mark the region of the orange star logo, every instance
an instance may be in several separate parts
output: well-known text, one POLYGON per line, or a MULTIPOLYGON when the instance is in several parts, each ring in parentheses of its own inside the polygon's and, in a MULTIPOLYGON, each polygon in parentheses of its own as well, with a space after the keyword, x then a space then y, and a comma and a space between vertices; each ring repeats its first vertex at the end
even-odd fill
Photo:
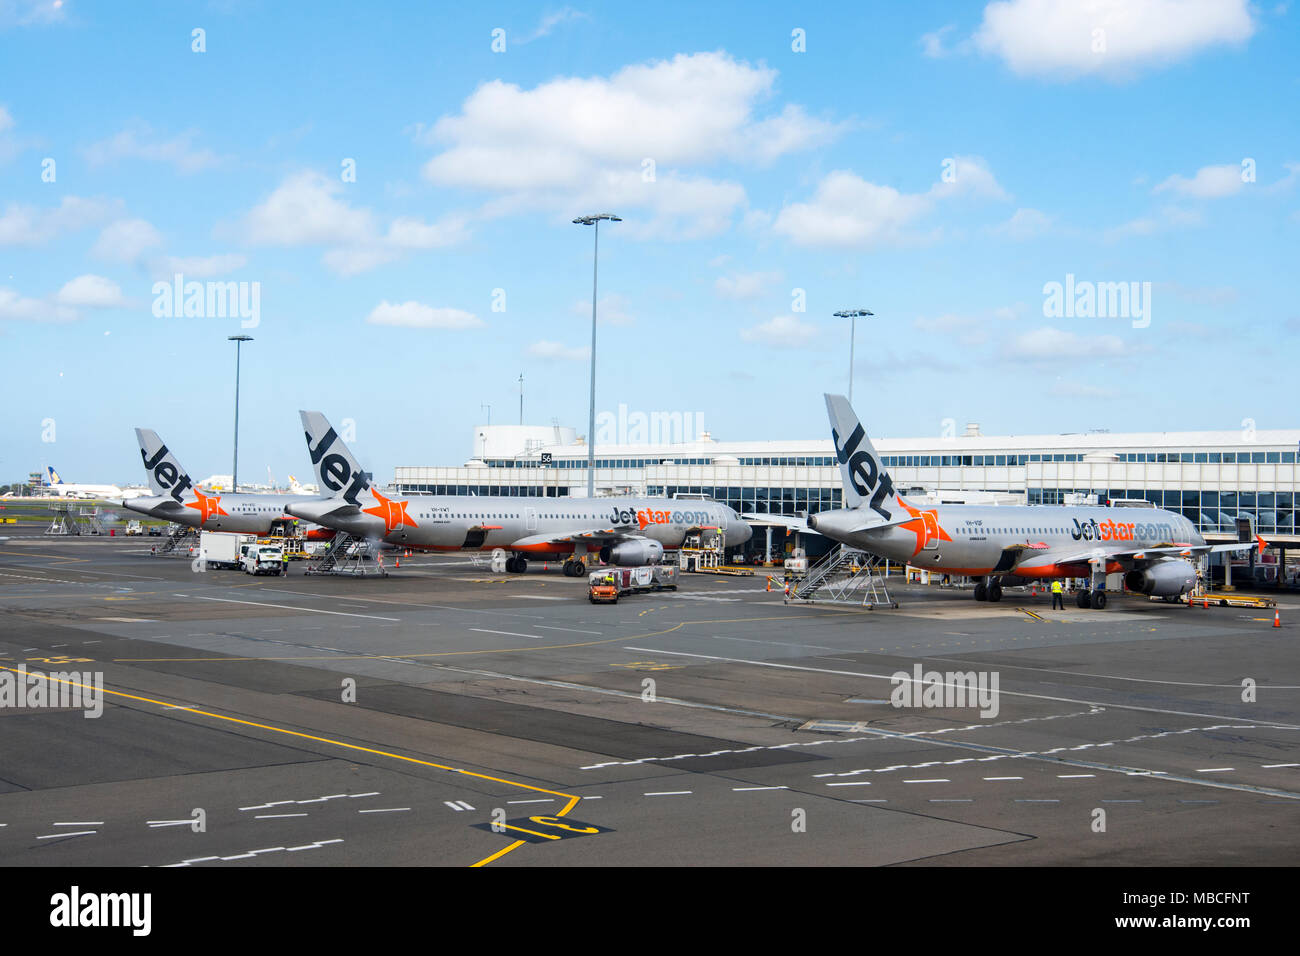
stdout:
POLYGON ((362 509, 364 513, 370 514, 380 518, 385 523, 386 533, 400 526, 418 527, 417 523, 412 520, 407 513, 408 501, 396 501, 386 498, 371 487, 370 492, 376 500, 377 504, 372 508, 362 509))
POLYGON ((898 526, 916 534, 917 538, 916 546, 913 552, 913 557, 933 541, 951 541, 952 539, 939 524, 937 518, 937 509, 923 510, 908 505, 900 496, 897 500, 912 518, 898 526))
POLYGON ((212 518, 216 516, 228 516, 228 512, 218 506, 222 496, 208 496, 195 488, 195 502, 186 503, 186 507, 192 508, 200 512, 200 524, 205 524, 212 518))

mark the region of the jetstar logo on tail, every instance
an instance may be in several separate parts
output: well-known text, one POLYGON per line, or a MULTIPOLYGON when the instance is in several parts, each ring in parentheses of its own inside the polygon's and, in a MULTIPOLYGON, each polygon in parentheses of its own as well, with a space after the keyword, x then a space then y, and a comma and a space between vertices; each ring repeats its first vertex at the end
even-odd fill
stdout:
POLYGON ((370 514, 380 518, 385 524, 386 533, 401 527, 419 527, 407 514, 408 501, 396 501, 386 498, 372 488, 370 492, 377 502, 375 507, 363 509, 364 513, 370 514))
POLYGON ((205 524, 214 516, 228 516, 227 512, 219 507, 220 496, 208 496, 195 488, 195 501, 185 505, 200 512, 200 522, 205 524))
POLYGON ((158 484, 165 489, 169 489, 170 496, 177 502, 183 502, 184 491, 193 487, 191 479, 172 461, 165 460, 171 455, 168 448, 164 443, 151 457, 145 449, 141 447, 141 455, 145 468, 152 473, 158 484))
POLYGON ((327 453, 337 439, 337 434, 331 426, 315 447, 311 447, 312 437, 311 432, 306 433, 310 456, 313 466, 318 466, 317 471, 322 483, 333 492, 343 491, 342 497, 350 504, 359 505, 358 494, 370 487, 365 472, 352 470, 346 457, 337 453, 327 453))
POLYGON ((833 441, 839 463, 847 466, 849 477, 854 488, 863 498, 870 497, 870 507, 886 520, 890 520, 892 513, 881 505, 893 494, 892 481, 888 474, 881 474, 882 470, 873 455, 866 449, 858 450, 866 434, 862 425, 859 421, 845 444, 841 448, 838 430, 832 429, 833 441))

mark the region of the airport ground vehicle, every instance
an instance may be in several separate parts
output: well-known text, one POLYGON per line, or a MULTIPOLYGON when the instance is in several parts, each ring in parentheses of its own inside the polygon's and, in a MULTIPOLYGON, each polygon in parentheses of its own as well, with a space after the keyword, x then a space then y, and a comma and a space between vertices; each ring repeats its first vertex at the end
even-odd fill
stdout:
POLYGON ((141 521, 137 520, 132 520, 127 523, 124 533, 128 536, 137 536, 143 534, 143 526, 141 521))
POLYGON ((242 549, 256 542, 255 536, 247 534, 202 531, 200 535, 199 554, 206 568, 221 568, 238 569, 242 567, 242 549))
POLYGON ((241 562, 242 568, 246 574, 272 574, 277 576, 281 574, 284 568, 284 551, 280 545, 260 544, 254 543, 243 546, 241 562))
POLYGON ((643 593, 665 590, 677 590, 677 567, 670 565, 652 565, 639 567, 611 567, 592 572, 589 576, 589 599, 591 603, 617 603, 620 597, 626 594, 643 593))

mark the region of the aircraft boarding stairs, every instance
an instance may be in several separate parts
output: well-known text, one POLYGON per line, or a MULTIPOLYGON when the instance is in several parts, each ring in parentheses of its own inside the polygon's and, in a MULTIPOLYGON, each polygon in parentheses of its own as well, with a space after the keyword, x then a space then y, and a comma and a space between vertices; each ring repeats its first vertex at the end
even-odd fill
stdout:
POLYGON ((382 561, 382 551, 371 556, 371 548, 367 540, 339 530, 335 535, 328 547, 308 560, 303 574, 348 575, 360 577, 369 576, 388 576, 382 561))
POLYGON ((90 535, 98 535, 104 533, 99 506, 82 506, 64 502, 50 505, 50 510, 54 513, 50 525, 43 534, 50 535, 67 535, 71 536, 90 535))
POLYGON ((884 565, 884 560, 841 544, 811 566, 801 581, 791 587, 789 601, 860 606, 870 609, 878 606, 899 607, 888 592, 884 577, 878 570, 884 565))
POLYGON ((188 556, 189 546, 198 544, 198 529, 181 525, 174 525, 164 542, 153 549, 152 554, 157 555, 174 554, 179 552, 182 556, 188 556))

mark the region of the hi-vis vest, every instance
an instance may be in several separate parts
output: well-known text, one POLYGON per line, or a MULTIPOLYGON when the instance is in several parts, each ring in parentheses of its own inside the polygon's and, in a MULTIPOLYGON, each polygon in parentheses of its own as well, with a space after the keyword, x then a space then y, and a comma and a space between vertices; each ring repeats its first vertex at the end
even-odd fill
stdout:
POLYGON ((1058 580, 1053 581, 1051 588, 1052 593, 1057 594, 1063 592, 1062 583, 1058 580))

